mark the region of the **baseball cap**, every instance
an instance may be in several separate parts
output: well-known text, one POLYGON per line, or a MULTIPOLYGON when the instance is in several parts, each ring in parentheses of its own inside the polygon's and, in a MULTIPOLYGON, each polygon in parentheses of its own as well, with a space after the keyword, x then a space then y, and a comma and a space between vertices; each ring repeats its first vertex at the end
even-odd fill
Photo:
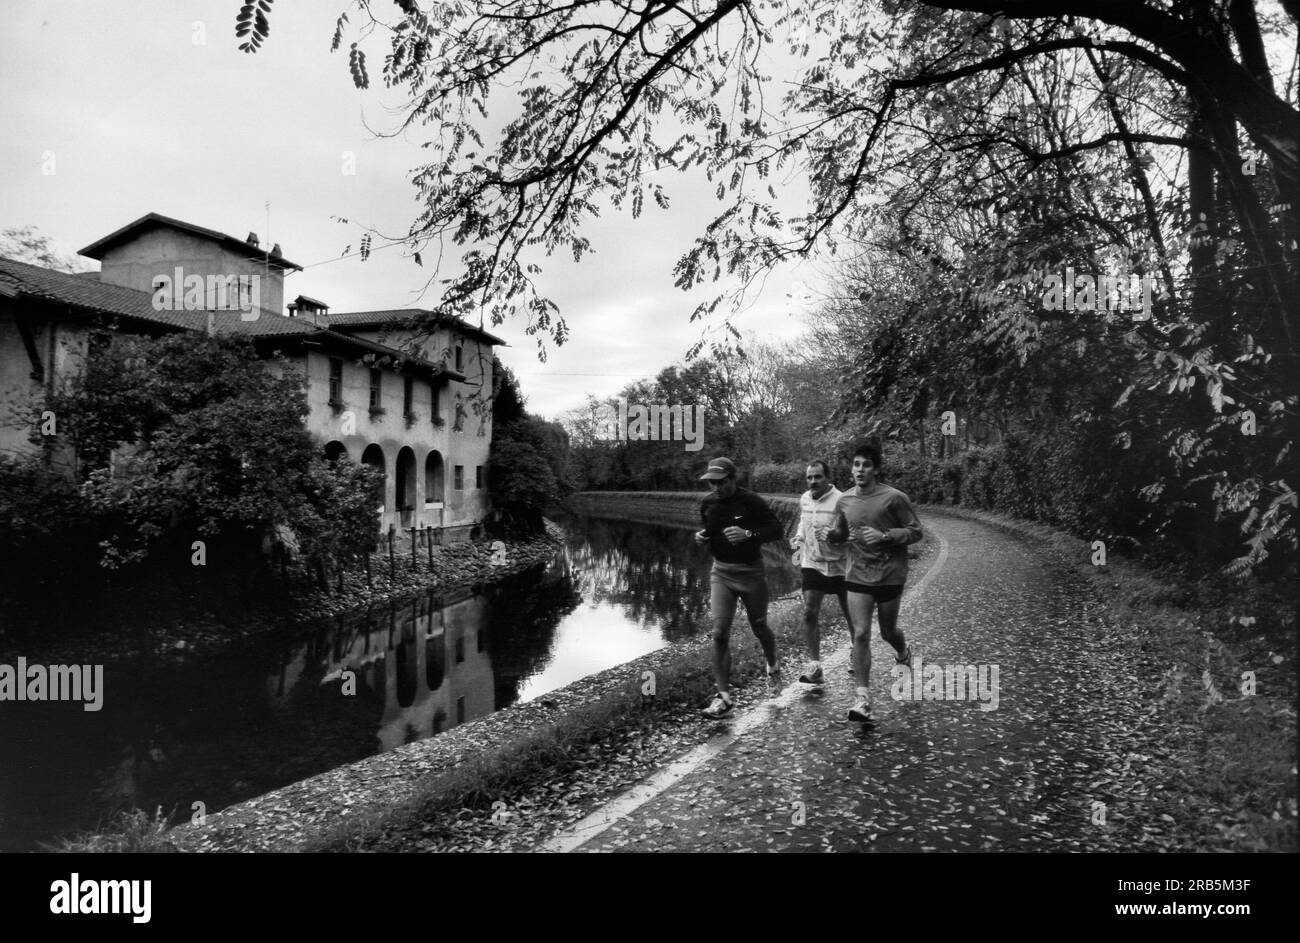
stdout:
POLYGON ((734 476, 736 473, 735 465, 730 459, 723 457, 712 459, 705 474, 701 476, 699 480, 718 480, 734 476))

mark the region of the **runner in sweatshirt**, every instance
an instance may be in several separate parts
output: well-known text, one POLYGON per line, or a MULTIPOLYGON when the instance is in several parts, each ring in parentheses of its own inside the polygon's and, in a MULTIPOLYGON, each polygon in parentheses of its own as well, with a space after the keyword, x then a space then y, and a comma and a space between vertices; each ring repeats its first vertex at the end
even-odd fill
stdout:
POLYGON ((870 637, 873 608, 878 612, 881 636, 896 649, 898 663, 912 665, 912 653, 897 625, 901 597, 908 570, 907 546, 922 539, 921 526, 906 494, 878 481, 881 462, 880 448, 870 442, 855 449, 852 468, 855 487, 837 501, 834 523, 827 538, 832 544, 848 544, 848 565, 845 581, 854 634, 853 658, 857 701, 849 712, 849 720, 866 723, 872 719, 869 680, 871 664, 870 637))
POLYGON ((735 464, 726 458, 715 458, 701 479, 707 481, 712 491, 701 502, 701 517, 705 528, 695 534, 696 542, 710 546, 714 559, 711 575, 711 608, 714 632, 713 664, 718 690, 711 702, 703 711, 709 717, 720 717, 730 713, 734 706, 729 687, 731 665, 730 632, 738 598, 743 603, 753 632, 761 645, 767 664, 768 693, 779 691, 779 669, 774 636, 767 623, 768 592, 761 552, 761 543, 784 538, 784 528, 766 503, 754 493, 737 485, 735 464))

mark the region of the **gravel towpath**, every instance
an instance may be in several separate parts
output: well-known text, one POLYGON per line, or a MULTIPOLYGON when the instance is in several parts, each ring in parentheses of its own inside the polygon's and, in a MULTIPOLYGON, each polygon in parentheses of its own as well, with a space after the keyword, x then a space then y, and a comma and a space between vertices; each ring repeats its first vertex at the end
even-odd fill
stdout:
POLYGON ((543 851, 690 851, 1161 850, 1181 845, 1175 816, 1161 810, 1161 769, 1176 765, 1155 718, 1160 694, 1138 679, 1156 676, 1129 635, 1089 613, 1089 591, 1060 561, 1047 560, 1033 544, 976 521, 932 513, 925 520, 940 546, 925 571, 911 574, 899 625, 921 655, 920 682, 894 675, 892 651, 874 628, 872 685, 876 722, 868 727, 846 719, 853 693, 843 629, 829 602, 823 611, 823 638, 838 646, 824 659, 826 682, 820 692, 795 682, 773 699, 717 724, 716 736, 629 793, 548 840, 543 851), (975 668, 975 692, 938 684, 925 666, 975 668))

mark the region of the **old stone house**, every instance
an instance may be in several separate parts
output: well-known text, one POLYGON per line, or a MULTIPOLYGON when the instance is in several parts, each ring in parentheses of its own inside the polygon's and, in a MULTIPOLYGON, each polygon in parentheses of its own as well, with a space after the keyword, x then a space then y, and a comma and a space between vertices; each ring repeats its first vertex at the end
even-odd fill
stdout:
POLYGON ((19 454, 39 449, 29 438, 47 393, 79 371, 89 353, 92 333, 102 329, 156 335, 183 330, 249 336, 259 352, 281 355, 306 376, 310 412, 306 423, 327 457, 343 457, 381 467, 386 476, 382 508, 377 509, 381 528, 439 527, 447 540, 467 535, 487 514, 486 468, 491 439, 492 348, 504 341, 461 320, 414 309, 332 313, 325 303, 301 294, 285 305, 284 279, 303 270, 283 257, 279 246, 262 247, 253 232, 244 240, 152 212, 83 248, 80 254, 101 262, 100 272, 73 275, 0 257, 0 403, 0 454, 19 454), (417 317, 426 321, 418 333, 413 322, 417 317))

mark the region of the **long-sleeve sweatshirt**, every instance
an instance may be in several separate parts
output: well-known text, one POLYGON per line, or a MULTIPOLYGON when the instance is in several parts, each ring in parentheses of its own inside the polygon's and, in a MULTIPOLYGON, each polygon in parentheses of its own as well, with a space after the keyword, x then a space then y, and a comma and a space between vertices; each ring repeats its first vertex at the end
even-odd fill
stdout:
POLYGON ((907 496, 903 492, 886 485, 878 484, 866 495, 858 494, 856 489, 843 494, 836 505, 835 522, 828 536, 830 543, 848 543, 848 565, 845 579, 849 582, 870 585, 900 585, 905 582, 908 570, 907 545, 919 541, 922 536, 921 526, 907 496), (868 548, 857 537, 858 528, 867 525, 885 534, 884 542, 868 548))
POLYGON ((724 498, 716 493, 707 494, 701 502, 700 513, 710 548, 716 561, 720 563, 762 565, 761 543, 784 539, 784 527, 766 503, 757 495, 747 489, 738 486, 730 497, 724 498), (752 537, 733 545, 723 533, 730 525, 754 532, 752 537))

